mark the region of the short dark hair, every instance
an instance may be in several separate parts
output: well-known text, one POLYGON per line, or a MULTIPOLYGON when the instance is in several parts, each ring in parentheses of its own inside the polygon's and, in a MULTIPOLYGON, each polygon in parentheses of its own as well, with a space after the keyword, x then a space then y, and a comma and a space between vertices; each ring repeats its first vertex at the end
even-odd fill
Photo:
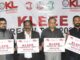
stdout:
POLYGON ((0 21, 5 21, 7 23, 6 19, 4 18, 0 18, 0 21))
POLYGON ((52 19, 54 19, 56 21, 55 17, 49 17, 48 22, 52 19))
POLYGON ((77 15, 73 17, 73 21, 74 23, 74 19, 77 17, 79 17, 80 19, 80 16, 77 15))
POLYGON ((23 23, 24 27, 26 22, 30 23, 31 27, 32 25, 32 21, 30 20, 25 20, 23 23))

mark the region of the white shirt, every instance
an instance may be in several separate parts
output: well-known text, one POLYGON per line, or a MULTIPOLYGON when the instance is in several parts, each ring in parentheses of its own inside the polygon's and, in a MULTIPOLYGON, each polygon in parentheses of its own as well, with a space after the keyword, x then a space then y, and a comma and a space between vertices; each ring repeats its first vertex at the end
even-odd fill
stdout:
MULTIPOLYGON (((26 52, 28 53, 24 53, 24 57, 27 58, 32 58, 32 53, 30 52, 26 52)), ((25 38, 30 40, 31 38, 31 31, 29 35, 25 30, 24 35, 25 33, 25 38)))

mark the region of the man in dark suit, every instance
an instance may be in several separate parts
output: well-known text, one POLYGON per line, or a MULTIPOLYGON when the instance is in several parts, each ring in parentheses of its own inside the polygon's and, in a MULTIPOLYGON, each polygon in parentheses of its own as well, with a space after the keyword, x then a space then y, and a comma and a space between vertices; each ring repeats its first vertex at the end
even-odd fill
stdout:
MULTIPOLYGON (((69 35, 71 35, 80 39, 80 16, 77 15, 73 17, 73 21, 74 27, 73 28, 69 30, 69 35)), ((80 60, 80 54, 78 54, 69 50, 66 50, 65 56, 66 54, 66 60, 80 60)))
MULTIPOLYGON (((18 34, 17 35, 17 39, 21 39, 34 38, 39 38, 39 33, 35 31, 32 30, 32 22, 29 20, 25 20, 27 21, 24 21, 23 25, 24 27, 23 32, 22 32, 18 34)), ((19 54, 19 57, 18 55, 19 59, 20 60, 40 60, 40 53, 32 53, 32 58, 24 58, 24 54, 19 54)))
MULTIPOLYGON (((63 38, 64 37, 62 32, 61 31, 61 30, 56 27, 56 21, 55 17, 50 17, 48 20, 48 28, 47 28, 42 31, 41 38, 42 42, 41 40, 42 44, 43 48, 45 47, 43 46, 44 44, 44 38, 63 38)), ((44 53, 45 57, 45 60, 61 60, 61 52, 46 52, 44 53)))

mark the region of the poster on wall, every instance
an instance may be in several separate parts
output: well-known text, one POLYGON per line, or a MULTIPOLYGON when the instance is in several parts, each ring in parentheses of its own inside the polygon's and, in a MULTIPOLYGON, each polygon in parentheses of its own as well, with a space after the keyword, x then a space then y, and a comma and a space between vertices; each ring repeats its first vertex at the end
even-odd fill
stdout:
POLYGON ((48 25, 47 22, 48 22, 48 18, 53 16, 54 17, 55 17, 57 21, 56 25, 57 23, 57 27, 61 29, 63 33, 67 33, 69 29, 71 29, 73 27, 73 23, 72 21, 74 16, 76 15, 80 15, 80 5, 79 7, 80 3, 79 4, 80 0, 43 0, 45 1, 41 0, 0 0, 0 18, 5 18, 7 21, 7 26, 8 26, 7 28, 11 30, 16 36, 16 34, 21 32, 23 27, 23 22, 26 20, 31 20, 33 23, 34 30, 35 30, 41 33, 41 30, 45 29, 48 25))

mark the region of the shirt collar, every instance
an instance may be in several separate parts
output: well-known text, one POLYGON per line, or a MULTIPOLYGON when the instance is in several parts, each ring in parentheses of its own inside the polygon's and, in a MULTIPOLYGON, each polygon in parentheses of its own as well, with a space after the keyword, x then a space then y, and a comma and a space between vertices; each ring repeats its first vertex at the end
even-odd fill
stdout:
POLYGON ((28 34, 25 30, 24 33, 26 37, 27 37, 27 36, 31 38, 31 32, 29 33, 28 34))
MULTIPOLYGON (((52 32, 50 28, 48 26, 48 30, 52 32)), ((56 31, 56 28, 55 28, 53 32, 56 31)))

